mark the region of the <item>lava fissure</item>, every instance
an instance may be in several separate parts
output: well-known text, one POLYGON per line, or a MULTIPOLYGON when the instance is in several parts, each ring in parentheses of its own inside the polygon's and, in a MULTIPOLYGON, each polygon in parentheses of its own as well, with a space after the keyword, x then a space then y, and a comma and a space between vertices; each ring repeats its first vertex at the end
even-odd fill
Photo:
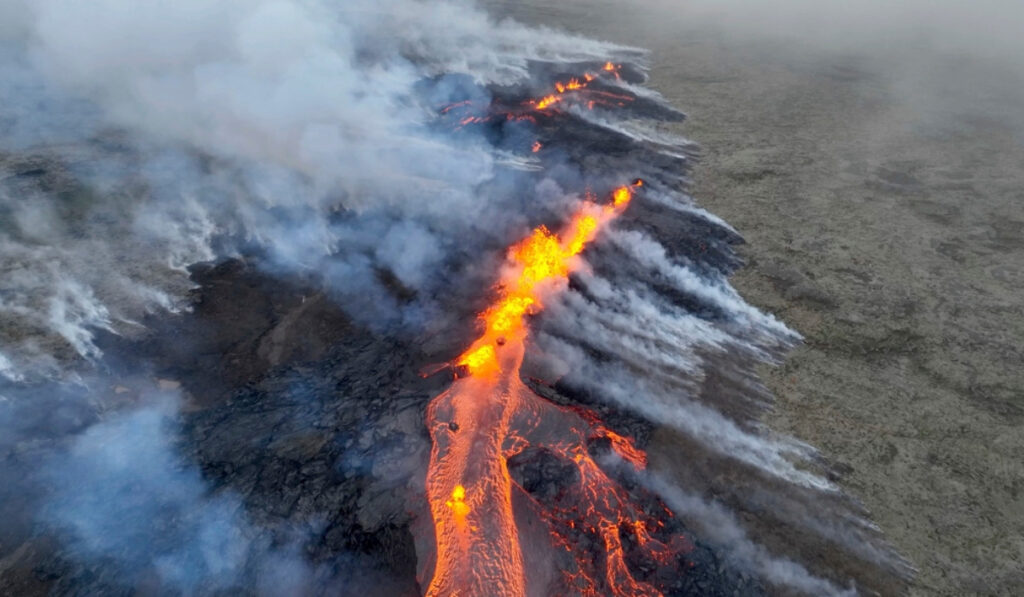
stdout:
POLYGON ((628 564, 623 529, 647 560, 669 565, 690 546, 682 536, 658 537, 648 529, 661 529, 665 524, 634 503, 627 491, 603 471, 589 451, 595 442, 603 442, 620 458, 638 470, 646 467, 646 456, 632 441, 602 426, 596 415, 581 408, 559 406, 542 398, 523 383, 520 373, 529 332, 524 317, 542 310, 545 296, 566 287, 569 273, 580 266, 578 255, 608 223, 623 213, 642 181, 612 191, 609 203, 599 204, 590 198, 582 202, 559 235, 542 226, 508 251, 508 263, 501 275, 496 302, 479 315, 485 330, 455 362, 458 377, 450 388, 430 402, 426 419, 433 443, 426 483, 435 532, 436 564, 426 595, 521 595, 552 589, 528 585, 513 495, 526 495, 536 516, 547 525, 552 553, 569 554, 571 561, 561 563, 562 576, 557 594, 600 595, 661 595, 655 587, 637 577, 628 564), (575 468, 577 482, 549 503, 536 499, 510 475, 509 459, 537 447, 575 468), (598 545, 599 550, 585 549, 584 545, 598 545))
POLYGON ((636 100, 636 97, 626 93, 611 91, 623 79, 620 73, 622 65, 608 62, 599 71, 585 72, 583 76, 554 81, 549 92, 541 96, 523 100, 516 105, 504 106, 496 103, 483 109, 475 105, 472 100, 464 100, 444 106, 439 110, 439 114, 444 115, 459 113, 457 129, 473 124, 481 124, 499 121, 527 121, 535 123, 537 116, 549 116, 561 105, 580 106, 592 111, 599 107, 608 108, 621 108, 636 100), (616 81, 610 84, 603 81, 612 77, 616 81))

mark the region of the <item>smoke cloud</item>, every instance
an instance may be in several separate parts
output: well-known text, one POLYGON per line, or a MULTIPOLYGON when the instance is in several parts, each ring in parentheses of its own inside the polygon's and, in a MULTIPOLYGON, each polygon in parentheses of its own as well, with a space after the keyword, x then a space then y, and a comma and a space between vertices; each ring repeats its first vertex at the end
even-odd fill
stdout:
POLYGON ((654 477, 645 480, 646 484, 664 498, 673 510, 683 516, 709 540, 725 548, 730 557, 745 569, 752 570, 773 584, 792 588, 807 595, 852 596, 858 594, 852 588, 842 589, 826 579, 815 576, 799 563, 772 555, 765 547, 752 541, 732 514, 719 505, 702 500, 699 496, 685 492, 663 479, 654 477))
POLYGON ((183 460, 176 449, 177 396, 160 394, 148 396, 149 405, 97 423, 76 437, 65 453, 59 453, 41 467, 41 484, 48 490, 39 514, 45 527, 63 534, 72 557, 84 562, 113 561, 119 574, 117 584, 130 589, 146 582, 146 575, 154 576, 159 588, 186 595, 247 588, 264 595, 302 594, 313 581, 313 567, 302 558, 298 543, 276 545, 268 530, 255 528, 249 521, 238 497, 228 492, 212 493, 195 466, 183 460))
POLYGON ((0 213, 0 245, 5 256, 0 310, 6 320, 0 342, 8 363, 28 374, 53 375, 76 357, 95 358, 92 329, 107 329, 123 334, 139 332, 136 322, 148 311, 186 309, 187 265, 260 248, 267 269, 289 276, 323 272, 323 280, 356 317, 383 326, 418 326, 433 309, 429 297, 444 270, 475 244, 508 240, 528 225, 517 186, 501 182, 516 176, 483 140, 432 126, 439 108, 470 93, 486 97, 483 85, 522 81, 530 59, 605 59, 620 47, 491 20, 464 2, 354 2, 343 6, 290 0, 237 0, 213 5, 195 0, 177 3, 108 1, 88 6, 65 0, 5 4, 0 119, 0 213), (412 303, 397 302, 378 281, 384 269, 413 291, 422 291, 412 303))

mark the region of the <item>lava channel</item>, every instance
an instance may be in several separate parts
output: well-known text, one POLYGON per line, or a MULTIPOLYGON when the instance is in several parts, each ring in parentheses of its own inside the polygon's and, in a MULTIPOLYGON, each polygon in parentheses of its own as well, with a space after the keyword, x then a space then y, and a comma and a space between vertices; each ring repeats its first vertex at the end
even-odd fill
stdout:
POLYGON ((631 501, 629 492, 608 476, 593 458, 588 447, 598 439, 637 470, 646 466, 646 455, 629 440, 604 427, 592 412, 557 405, 535 394, 520 378, 528 332, 524 316, 541 311, 543 297, 566 287, 569 273, 580 264, 577 256, 601 229, 625 210, 641 180, 617 189, 607 205, 584 201, 560 235, 541 227, 509 250, 507 267, 502 272, 498 301, 479 315, 485 327, 481 336, 455 361, 458 377, 447 391, 431 400, 426 418, 433 444, 425 486, 434 524, 436 548, 434 570, 425 594, 429 596, 618 595, 661 595, 655 586, 637 577, 627 564, 627 552, 639 551, 645 561, 672 568, 691 547, 684 537, 664 531, 664 523, 631 501), (548 452, 572 469, 573 484, 551 500, 541 500, 530 495, 510 474, 509 459, 537 448, 548 452), (523 549, 522 507, 532 516, 544 522, 546 548, 557 561, 551 566, 560 570, 549 581, 524 563, 532 554, 523 549))

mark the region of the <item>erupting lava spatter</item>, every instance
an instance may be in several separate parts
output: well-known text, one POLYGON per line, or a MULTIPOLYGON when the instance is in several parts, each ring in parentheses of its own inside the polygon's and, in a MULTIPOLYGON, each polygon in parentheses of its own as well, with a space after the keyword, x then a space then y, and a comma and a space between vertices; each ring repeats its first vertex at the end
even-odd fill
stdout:
POLYGON ((608 205, 585 200, 559 235, 542 226, 509 250, 497 301, 480 315, 484 333, 455 361, 459 376, 450 388, 430 402, 426 416, 433 443, 426 484, 435 529, 436 561, 427 596, 517 596, 540 593, 567 595, 659 595, 657 588, 638 578, 627 563, 627 544, 639 549, 645 560, 669 567, 690 547, 684 537, 663 531, 664 523, 631 501, 630 493, 600 469, 589 448, 598 439, 637 470, 646 467, 646 455, 629 440, 604 427, 592 412, 558 405, 537 396, 520 378, 528 331, 524 316, 542 310, 544 296, 564 286, 580 252, 604 226, 624 211, 642 181, 615 190, 608 205), (515 504, 525 501, 531 514, 547 523, 551 551, 570 555, 557 587, 532 585, 527 577, 515 504), (574 483, 551 502, 535 499, 512 479, 507 461, 528 448, 546 450, 575 471, 574 483))

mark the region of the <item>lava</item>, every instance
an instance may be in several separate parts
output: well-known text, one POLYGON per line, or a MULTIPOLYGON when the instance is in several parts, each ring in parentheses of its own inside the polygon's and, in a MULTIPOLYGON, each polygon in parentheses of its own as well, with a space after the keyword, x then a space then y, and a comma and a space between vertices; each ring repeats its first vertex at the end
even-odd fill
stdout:
POLYGON ((520 372, 529 335, 525 316, 543 310, 544 298, 566 286, 569 273, 581 265, 577 257, 604 227, 625 210, 642 181, 615 190, 607 204, 585 199, 558 235, 542 225, 509 249, 494 303, 480 314, 483 332, 455 362, 458 376, 450 388, 432 400, 427 411, 427 423, 433 443, 426 481, 427 495, 434 524, 436 561, 426 594, 432 596, 520 596, 530 594, 615 595, 661 595, 654 586, 638 578, 627 564, 627 542, 640 550, 647 561, 669 567, 690 548, 685 538, 665 532, 664 523, 633 503, 630 493, 606 474, 591 455, 591 448, 601 441, 621 460, 640 470, 646 466, 646 456, 632 441, 606 428, 591 411, 560 406, 541 398, 522 381, 520 372), (575 482, 552 500, 543 501, 530 495, 510 474, 509 460, 529 450, 543 450, 574 470, 575 482), (527 515, 544 522, 553 556, 570 558, 553 565, 562 572, 556 586, 539 586, 526 572, 519 519, 527 515), (525 515, 515 504, 528 503, 525 515), (584 546, 601 546, 599 555, 584 546))
POLYGON ((489 108, 490 113, 479 111, 469 99, 448 105, 440 109, 439 114, 445 115, 455 112, 464 113, 476 109, 478 113, 465 115, 459 119, 457 128, 461 129, 466 126, 491 122, 497 117, 515 121, 526 120, 535 122, 535 117, 528 112, 547 113, 565 103, 582 106, 589 110, 593 110, 597 107, 622 107, 635 99, 632 95, 591 88, 591 84, 605 77, 613 76, 617 80, 621 80, 620 72, 621 66, 609 62, 596 72, 585 72, 582 76, 571 77, 563 81, 554 81, 552 92, 540 97, 527 100, 520 105, 508 109, 499 107, 495 112, 495 105, 489 108))
MULTIPOLYGON (((527 101, 526 105, 542 111, 563 102, 571 91, 580 96, 581 103, 592 111, 597 104, 621 106, 633 100, 631 96, 604 91, 588 89, 591 83, 598 80, 601 74, 588 72, 581 78, 573 77, 565 81, 555 81, 554 86, 555 93, 547 95, 541 98, 527 101)), ((612 75, 617 79, 621 80, 620 74, 621 66, 608 62, 601 70, 612 75)))
POLYGON ((543 110, 556 104, 562 101, 561 97, 557 95, 549 95, 539 100, 535 103, 537 110, 543 110))

